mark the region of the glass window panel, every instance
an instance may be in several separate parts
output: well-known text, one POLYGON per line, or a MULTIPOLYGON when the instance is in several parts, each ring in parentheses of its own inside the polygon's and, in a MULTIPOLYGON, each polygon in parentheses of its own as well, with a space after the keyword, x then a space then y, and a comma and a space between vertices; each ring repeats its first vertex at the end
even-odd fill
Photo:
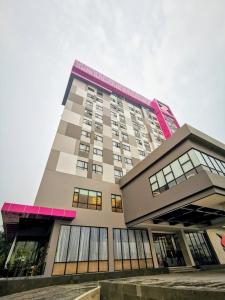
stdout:
POLYGON ((198 152, 200 151, 194 150, 195 153, 200 162, 200 164, 201 164, 206 166, 207 165, 202 155, 202 153, 198 152))
POLYGON ((115 229, 113 230, 114 248, 114 257, 117 261, 118 260, 122 259, 121 244, 120 235, 120 231, 119 229, 115 229))
POLYGON ((146 231, 144 229, 142 232, 143 241, 144 245, 145 255, 146 258, 150 258, 152 257, 151 254, 150 246, 148 236, 146 231))
POLYGON ((55 261, 58 262, 65 262, 66 260, 68 244, 70 231, 70 226, 61 226, 58 243, 57 248, 56 257, 55 261))
POLYGON ((189 159, 188 155, 187 154, 186 152, 185 154, 180 157, 179 158, 179 162, 182 164, 188 161, 189 159))
POLYGON ((158 181, 159 187, 161 187, 165 185, 166 183, 165 178, 162 171, 159 171, 156 175, 158 181))
POLYGON ((188 161, 182 165, 182 167, 185 173, 191 170, 192 168, 193 170, 193 166, 191 162, 192 161, 188 161))
POLYGON ((139 259, 145 259, 145 256, 143 244, 141 235, 141 231, 139 230, 135 230, 135 232, 137 244, 138 255, 139 259))
POLYGON ((123 259, 130 259, 129 249, 128 238, 127 230, 126 229, 122 229, 121 232, 122 248, 122 253, 123 259))
POLYGON ((99 237, 99 228, 93 228, 95 227, 91 228, 90 246, 90 249, 89 260, 92 261, 98 260, 98 251, 99 241, 98 243, 99 237))
POLYGON ((165 175, 171 172, 171 168, 172 167, 168 166, 164 168, 163 171, 164 175, 165 175))
POLYGON ((168 183, 174 180, 174 177, 172 173, 170 173, 165 176, 167 183, 168 183))
POLYGON ((201 163, 202 165, 201 161, 203 160, 200 153, 198 151, 191 149, 188 153, 194 166, 196 167, 200 165, 201 163), (197 154, 198 153, 200 154, 197 154))
POLYGON ((216 161, 220 168, 223 173, 225 173, 225 168, 221 162, 221 160, 220 162, 217 158, 216 161))
POLYGON ((88 261, 89 247, 89 243, 90 227, 81 227, 80 241, 79 254, 79 261, 88 261))
POLYGON ((67 260, 67 261, 71 262, 73 261, 77 261, 78 259, 78 249, 79 245, 80 231, 80 227, 76 226, 72 226, 71 229, 69 245, 67 260))
POLYGON ((207 155, 203 153, 202 154, 202 155, 204 158, 207 164, 210 168, 214 168, 214 167, 208 156, 209 155, 207 155))
POLYGON ((128 230, 129 241, 130 249, 130 255, 131 259, 136 259, 138 258, 137 251, 136 241, 135 239, 134 230, 128 230))
POLYGON ((97 193, 94 191, 89 191, 88 203, 92 205, 96 205, 97 203, 97 196, 96 198, 97 193))
POLYGON ((210 156, 211 157, 209 157, 214 167, 217 171, 220 171, 220 169, 214 158, 210 156))
POLYGON ((170 164, 170 165, 174 174, 175 178, 177 178, 181 176, 182 174, 183 176, 183 172, 181 167, 178 161, 178 160, 175 161, 170 164))
POLYGON ((154 183, 156 180, 156 176, 155 175, 151 177, 150 178, 150 183, 154 183))
POLYGON ((87 203, 88 197, 88 190, 86 190, 80 189, 79 202, 83 203, 87 203))
POLYGON ((158 189, 158 183, 156 182, 152 184, 152 191, 154 191, 158 189))
POLYGON ((108 244, 107 229, 105 228, 100 228, 100 232, 99 247, 99 260, 107 260, 108 258, 108 244))

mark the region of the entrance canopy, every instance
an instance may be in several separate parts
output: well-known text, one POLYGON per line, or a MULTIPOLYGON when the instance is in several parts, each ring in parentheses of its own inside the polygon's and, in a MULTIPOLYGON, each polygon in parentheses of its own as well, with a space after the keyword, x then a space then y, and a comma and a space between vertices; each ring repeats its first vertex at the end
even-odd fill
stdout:
POLYGON ((35 206, 25 205, 5 202, 2 207, 1 210, 4 228, 5 232, 6 232, 7 238, 12 239, 16 234, 20 218, 45 219, 58 219, 69 220, 67 221, 73 220, 76 216, 76 210, 69 210, 54 208, 35 206))

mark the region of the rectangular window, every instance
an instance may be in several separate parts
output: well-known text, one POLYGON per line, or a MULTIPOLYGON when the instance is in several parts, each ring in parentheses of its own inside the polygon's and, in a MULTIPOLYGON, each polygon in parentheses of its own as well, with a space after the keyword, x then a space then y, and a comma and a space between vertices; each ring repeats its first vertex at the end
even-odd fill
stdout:
POLYGON ((85 170, 88 170, 88 163, 84 161, 78 160, 77 163, 77 167, 76 165, 77 169, 85 170))
POLYGON ((130 146, 125 144, 122 144, 123 149, 127 151, 130 151, 130 146))
POLYGON ((91 133, 84 130, 81 131, 81 136, 83 136, 89 138, 91 137, 91 133))
POLYGON ((101 115, 97 113, 95 115, 96 120, 97 119, 103 120, 101 119, 103 119, 102 115, 101 115))
POLYGON ((126 158, 125 156, 124 160, 125 164, 130 165, 132 165, 132 160, 130 158, 126 158))
POLYGON ((120 148, 120 143, 116 141, 112 141, 113 146, 117 148, 120 148))
POLYGON ((102 208, 102 193, 100 192, 83 189, 77 188, 75 188, 74 191, 73 199, 73 203, 72 205, 73 207, 86 208, 96 210, 101 210, 102 208))
POLYGON ((137 144, 141 146, 142 146, 142 141, 140 139, 136 139, 137 144))
POLYGON ((124 175, 123 174, 122 170, 114 169, 114 177, 116 178, 120 178, 124 175))
POLYGON ((122 205, 122 199, 120 195, 111 194, 111 198, 112 210, 114 212, 123 212, 122 205))
POLYGON ((79 151, 86 152, 88 153, 90 149, 89 145, 84 144, 80 143, 79 150, 79 151))
POLYGON ((113 157, 115 161, 122 161, 122 159, 120 155, 114 154, 113 153, 113 157))
POLYGON ((115 129, 112 128, 112 134, 116 135, 114 136, 119 136, 119 131, 115 129))
POLYGON ((88 90, 92 92, 95 92, 94 88, 90 87, 91 86, 88 86, 88 90))
POLYGON ((121 133, 121 134, 123 141, 128 142, 129 141, 128 136, 126 133, 122 132, 121 133))
POLYGON ((103 93, 101 91, 97 90, 97 95, 101 96, 102 97, 103 97, 103 93))
POLYGON ((103 107, 99 105, 96 105, 96 109, 100 111, 103 111, 103 107))
POLYGON ((102 131, 103 127, 103 125, 99 123, 95 122, 95 130, 97 130, 102 131))
POLYGON ((112 125, 118 127, 118 122, 117 122, 113 120, 111 120, 112 125))
POLYGON ((111 117, 113 118, 117 118, 117 114, 116 113, 111 111, 111 117))
POLYGON ((96 133, 94 138, 96 141, 103 142, 103 137, 99 135, 96 135, 96 133))
MULTIPOLYGON (((93 107, 93 102, 92 101, 87 99, 86 101, 86 105, 92 107, 93 107)), ((88 109, 88 108, 87 107, 87 109, 88 109)))
POLYGON ((102 174, 103 172, 103 167, 101 165, 93 164, 92 167, 92 171, 95 173, 102 174))
POLYGON ((134 229, 113 229, 113 235, 114 257, 114 267, 115 271, 134 269, 138 269, 153 268, 153 262, 148 234, 146 230, 134 229))
POLYGON ((91 119, 92 115, 92 111, 86 108, 85 109, 85 115, 86 117, 90 117, 91 119))
POLYGON ((125 124, 120 123, 120 129, 126 130, 127 128, 125 124))
POLYGON ((93 149, 93 154, 100 156, 104 155, 103 154, 103 150, 96 148, 93 149))
POLYGON ((82 273, 91 272, 103 272, 108 271, 108 235, 107 228, 94 227, 62 225, 60 231, 57 247, 56 254, 52 275, 65 275, 82 273))
POLYGON ((83 123, 87 125, 92 126, 92 121, 89 120, 84 118, 83 121, 83 123))
POLYGON ((96 100, 96 102, 103 103, 103 100, 97 97, 96 100))
POLYGON ((140 155, 144 157, 145 156, 145 152, 141 150, 138 150, 139 154, 140 155))

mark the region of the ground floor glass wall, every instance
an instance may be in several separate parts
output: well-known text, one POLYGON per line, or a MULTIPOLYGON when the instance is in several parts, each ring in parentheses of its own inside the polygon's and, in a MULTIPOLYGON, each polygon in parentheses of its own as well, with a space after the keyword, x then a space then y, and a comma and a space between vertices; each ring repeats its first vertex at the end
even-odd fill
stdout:
POLYGON ((71 274, 91 272, 103 272, 108 271, 108 235, 107 228, 92 227, 80 226, 68 226, 64 225, 61 226, 53 270, 53 275, 58 275, 71 274))
POLYGON ((153 263, 148 234, 147 230, 131 229, 114 229, 113 232, 114 257, 114 271, 125 270, 136 269, 151 268, 153 267, 153 263))
POLYGON ((207 234, 204 232, 193 232, 189 233, 186 233, 186 238, 191 252, 196 265, 204 265, 217 264, 218 262, 211 245, 208 238, 207 234))
POLYGON ((159 267, 168 267, 183 266, 186 264, 185 263, 182 251, 181 251, 177 235, 176 234, 164 233, 153 233, 153 239, 159 267))

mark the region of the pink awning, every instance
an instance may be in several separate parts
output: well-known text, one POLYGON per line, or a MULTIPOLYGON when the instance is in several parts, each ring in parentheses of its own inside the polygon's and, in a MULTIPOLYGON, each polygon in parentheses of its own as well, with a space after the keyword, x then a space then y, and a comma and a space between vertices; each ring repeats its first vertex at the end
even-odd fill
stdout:
POLYGON ((45 207, 37 206, 24 205, 20 204, 10 203, 5 202, 3 205, 1 210, 2 214, 19 214, 35 216, 48 216, 57 219, 64 219, 71 220, 75 218, 76 216, 76 211, 74 210, 70 210, 54 208, 45 207))

